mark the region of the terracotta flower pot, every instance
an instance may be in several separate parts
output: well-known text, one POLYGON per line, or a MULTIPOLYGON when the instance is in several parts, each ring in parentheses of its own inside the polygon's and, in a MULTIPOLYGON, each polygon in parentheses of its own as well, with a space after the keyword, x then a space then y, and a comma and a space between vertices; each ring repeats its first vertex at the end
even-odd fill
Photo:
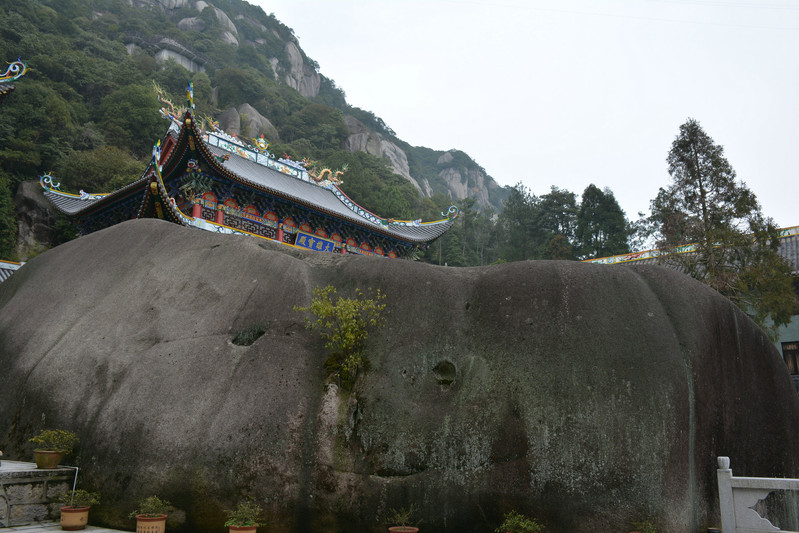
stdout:
POLYGON ((410 526, 394 526, 388 528, 390 533, 418 533, 419 528, 410 526))
POLYGON ((60 522, 62 530, 73 531, 84 529, 88 522, 88 518, 90 506, 80 507, 63 506, 61 509, 61 513, 60 522))
POLYGON ((237 532, 240 533, 256 533, 257 525, 253 526, 238 526, 230 525, 229 528, 229 533, 237 532))
POLYGON ((34 450, 34 460, 38 469, 53 469, 57 468, 63 458, 64 452, 48 450, 34 450))
POLYGON ((165 513, 154 517, 143 515, 136 515, 137 522, 136 533, 165 533, 165 523, 167 516, 165 513))

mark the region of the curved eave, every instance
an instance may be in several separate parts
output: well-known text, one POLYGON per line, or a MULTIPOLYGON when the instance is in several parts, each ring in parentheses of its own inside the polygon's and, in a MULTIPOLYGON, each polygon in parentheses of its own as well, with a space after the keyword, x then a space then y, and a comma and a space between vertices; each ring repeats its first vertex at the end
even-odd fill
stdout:
POLYGON ((99 208, 131 194, 141 188, 147 182, 147 172, 143 176, 137 180, 119 189, 110 193, 101 195, 95 194, 90 194, 88 198, 82 198, 78 195, 58 191, 52 188, 46 187, 43 193, 46 199, 59 211, 70 216, 83 216, 91 213, 99 208))
POLYGON ((176 146, 163 166, 166 181, 175 172, 181 172, 183 161, 187 156, 187 149, 194 143, 194 150, 199 152, 207 164, 219 174, 237 183, 289 201, 334 218, 338 218, 369 231, 380 234, 396 240, 417 244, 429 243, 439 237, 449 229, 454 222, 454 218, 411 226, 395 226, 378 224, 362 217, 353 211, 329 189, 286 175, 234 154, 222 165, 215 156, 229 155, 228 151, 208 145, 203 141, 190 112, 186 113, 176 146))
POLYGON ((144 197, 137 218, 160 218, 184 226, 188 226, 187 217, 183 215, 174 203, 172 198, 168 195, 161 176, 154 164, 147 168, 150 174, 148 184, 145 188, 144 197))

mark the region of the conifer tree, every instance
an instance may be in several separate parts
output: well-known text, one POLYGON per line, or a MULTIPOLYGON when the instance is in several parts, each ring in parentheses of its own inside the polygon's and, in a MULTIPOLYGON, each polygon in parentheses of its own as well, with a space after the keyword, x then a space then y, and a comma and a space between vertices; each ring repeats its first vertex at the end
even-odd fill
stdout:
POLYGON ((590 184, 583 193, 579 210, 577 216, 576 238, 582 258, 595 258, 625 253, 629 251, 628 238, 628 223, 624 213, 610 189, 601 190, 595 184, 590 184))
POLYGON ((742 182, 737 181, 735 172, 725 157, 723 147, 714 143, 695 119, 689 119, 680 129, 667 158, 668 170, 674 181, 667 189, 662 188, 651 204, 652 214, 650 218, 661 249, 680 251, 679 247, 695 243, 694 253, 671 253, 664 256, 665 261, 679 266, 693 277, 706 283, 734 302, 774 336, 778 326, 787 324, 796 307, 796 298, 792 288, 791 267, 778 253, 779 241, 778 229, 772 220, 764 216, 754 193, 742 182))

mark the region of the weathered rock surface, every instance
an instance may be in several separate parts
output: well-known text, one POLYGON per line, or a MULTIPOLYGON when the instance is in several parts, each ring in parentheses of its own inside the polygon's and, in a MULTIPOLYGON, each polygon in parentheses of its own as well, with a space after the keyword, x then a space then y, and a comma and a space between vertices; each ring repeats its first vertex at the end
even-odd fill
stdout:
POLYGON ((411 176, 407 156, 403 150, 380 134, 372 131, 361 122, 351 115, 344 115, 344 122, 348 129, 349 135, 343 147, 350 152, 362 151, 379 158, 387 158, 394 172, 412 183, 419 192, 428 196, 432 196, 432 190, 427 186, 428 190, 424 190, 417 181, 411 176))
POLYGON ((57 241, 57 236, 55 228, 57 220, 57 214, 54 208, 44 197, 42 188, 38 181, 26 181, 19 184, 14 200, 16 208, 17 224, 17 255, 22 260, 41 252, 54 245, 57 241))
POLYGON ((450 167, 439 172, 439 176, 443 179, 447 186, 451 198, 456 199, 460 199, 469 197, 475 198, 477 203, 481 208, 490 207, 489 194, 486 182, 487 181, 485 173, 477 169, 470 169, 462 171, 459 169, 450 167))
POLYGON ((84 485, 102 491, 105 503, 92 516, 108 525, 133 527, 126 515, 140 496, 156 493, 176 504, 177 530, 219 531, 222 523, 220 512, 248 493, 266 502, 270 531, 384 531, 387 510, 416 503, 426 531, 490 532, 509 508, 535 515, 557 532, 628 531, 632 521, 652 516, 661 533, 699 532, 716 523, 715 456, 730 455, 737 475, 797 475, 799 403, 783 363, 767 337, 728 301, 684 275, 653 266, 616 267, 568 262, 520 262, 481 268, 456 269, 395 260, 298 252, 248 238, 213 234, 152 220, 136 220, 78 239, 35 257, 0 287, 0 446, 9 458, 27 458, 32 449, 27 439, 43 426, 75 429, 82 440, 77 453, 84 485), (331 284, 348 295, 357 288, 379 288, 387 295, 386 326, 369 337, 367 351, 371 364, 351 396, 324 386, 324 348, 316 333, 305 329, 295 305, 308 305, 314 287, 331 284), (266 326, 267 332, 249 347, 231 344, 233 335, 252 324, 266 326))
POLYGON ((204 21, 198 17, 189 17, 180 20, 177 24, 178 28, 184 31, 203 31, 206 25, 204 21))
POLYGON ((305 64, 301 51, 295 42, 289 41, 285 46, 287 55, 289 60, 288 71, 285 77, 285 81, 288 85, 296 90, 303 96, 308 98, 312 98, 318 95, 321 84, 321 79, 318 73, 310 66, 305 64))
POLYGON ((240 135, 250 140, 264 134, 267 139, 274 142, 280 138, 277 130, 271 122, 254 108, 248 104, 243 104, 236 108, 231 108, 222 113, 218 118, 221 128, 225 131, 231 134, 240 135))

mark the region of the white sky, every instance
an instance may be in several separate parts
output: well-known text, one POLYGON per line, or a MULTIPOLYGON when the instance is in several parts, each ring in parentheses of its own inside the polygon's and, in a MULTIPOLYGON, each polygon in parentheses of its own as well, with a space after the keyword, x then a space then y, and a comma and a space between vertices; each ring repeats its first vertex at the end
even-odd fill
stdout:
POLYGON ((659 188, 671 184, 665 159, 681 124, 693 117, 725 152, 737 175, 757 194, 765 213, 783 227, 799 225, 799 214, 794 213, 799 126, 799 0, 367 0, 249 0, 294 30, 305 53, 320 64, 320 71, 345 91, 350 104, 374 112, 407 143, 442 150, 457 148, 468 154, 502 186, 521 182, 538 195, 547 193, 553 184, 581 195, 588 183, 610 188, 631 220, 648 209, 659 188))

